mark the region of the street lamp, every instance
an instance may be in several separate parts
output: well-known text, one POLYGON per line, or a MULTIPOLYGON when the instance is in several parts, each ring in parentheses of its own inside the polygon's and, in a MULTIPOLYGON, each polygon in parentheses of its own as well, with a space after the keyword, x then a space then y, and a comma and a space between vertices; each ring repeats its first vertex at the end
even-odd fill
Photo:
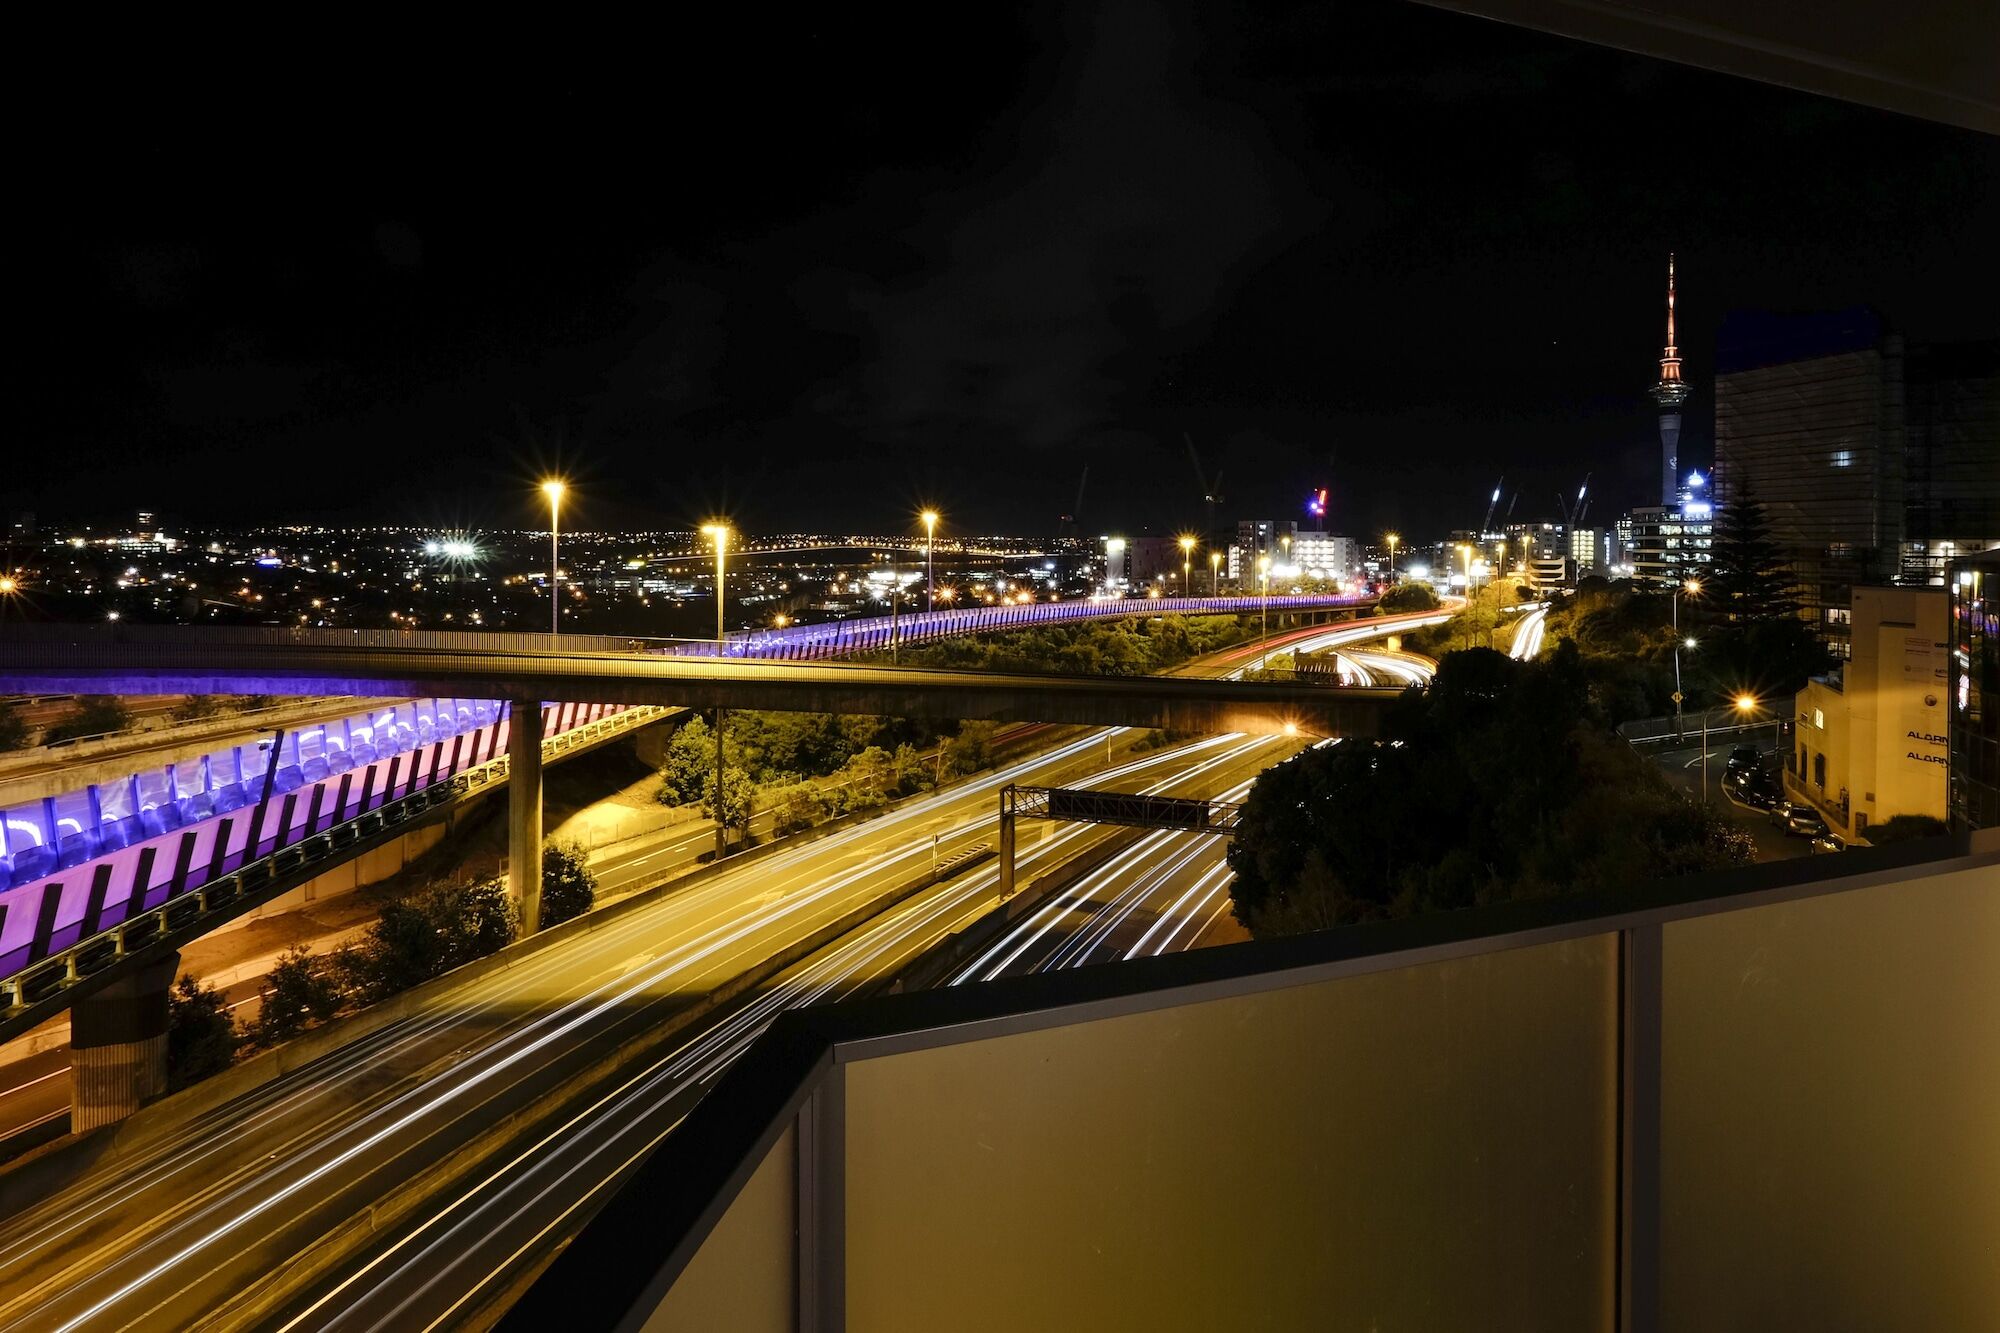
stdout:
POLYGON ((926 530, 926 571, 927 609, 935 611, 936 606, 936 596, 934 579, 933 551, 935 530, 939 517, 937 511, 926 509, 919 516, 926 530))
POLYGON ((558 633, 560 609, 558 543, 559 506, 566 490, 565 483, 558 479, 551 479, 543 482, 540 488, 549 501, 551 514, 551 586, 552 610, 551 633, 558 633))
MULTIPOLYGON (((1681 645, 1679 630, 1679 606, 1683 596, 1699 596, 1701 589, 1701 580, 1691 578, 1674 590, 1672 601, 1672 621, 1675 638, 1674 657, 1675 689, 1672 697, 1675 707, 1676 741, 1684 739, 1684 731, 1682 718, 1683 694, 1680 657, 1681 645)), ((1704 717, 1704 728, 1706 724, 1706 711, 1704 717)))
POLYGON ((1222 553, 1218 551, 1211 551, 1209 558, 1211 569, 1211 596, 1218 596, 1219 580, 1219 568, 1223 558, 1222 553))
MULTIPOLYGON (((716 832, 715 860, 719 862, 727 853, 726 796, 724 768, 724 735, 726 714, 719 702, 715 709, 714 739, 716 749, 715 790, 715 810, 716 832)), ((726 523, 718 520, 702 526, 701 532, 713 541, 716 554, 716 598, 717 608, 716 631, 717 657, 725 654, 726 553, 730 531, 726 523)))
POLYGON ((1388 583, 1393 587, 1395 580, 1395 568, 1394 563, 1396 549, 1400 541, 1399 535, 1392 532, 1385 535, 1389 553, 1388 583))
POLYGON ((1258 561, 1261 594, 1260 611, 1261 619, 1260 636, 1265 640, 1264 655, 1259 665, 1261 671, 1268 660, 1268 589, 1271 561, 1268 554, 1261 554, 1258 561))
POLYGON ((1178 543, 1183 553, 1183 583, 1182 588, 1183 596, 1191 595, 1191 554, 1197 541, 1192 535, 1183 535, 1179 537, 1178 543))
POLYGON ((724 618, 726 594, 726 553, 730 531, 728 524, 718 521, 703 525, 701 533, 713 541, 716 558, 716 640, 719 657, 722 653, 725 637, 724 618))

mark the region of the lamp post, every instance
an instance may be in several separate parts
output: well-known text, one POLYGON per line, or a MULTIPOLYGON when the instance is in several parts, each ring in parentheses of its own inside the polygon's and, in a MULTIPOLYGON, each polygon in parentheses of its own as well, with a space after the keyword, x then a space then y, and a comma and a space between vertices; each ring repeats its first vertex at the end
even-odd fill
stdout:
POLYGON ((558 540, 559 507, 566 488, 565 483, 557 479, 551 479, 542 483, 541 489, 549 501, 551 514, 551 564, 550 577, 552 605, 551 634, 558 634, 560 610, 558 540))
POLYGON ((934 611, 936 607, 936 597, 934 579, 933 550, 935 529, 939 516, 936 511, 927 509, 920 514, 920 518, 925 528, 926 536, 926 575, 927 609, 934 611))
POLYGON ((1181 535, 1178 543, 1183 553, 1183 577, 1182 592, 1183 596, 1191 596, 1191 555, 1195 545, 1195 537, 1188 535, 1181 535))
POLYGON ((1393 587, 1395 582, 1395 553, 1400 539, 1398 534, 1392 532, 1385 535, 1389 553, 1388 584, 1393 587))
POLYGON ((1259 668, 1264 669, 1268 659, 1268 590, 1271 561, 1267 553, 1259 556, 1258 563, 1261 596, 1260 601, 1260 614, 1261 618, 1260 637, 1265 640, 1263 655, 1260 659, 1259 668))
MULTIPOLYGON (((716 751, 715 784, 716 860, 720 861, 727 853, 726 797, 724 766, 724 744, 725 710, 718 704, 715 710, 714 740, 716 751)), ((718 521, 703 526, 702 533, 713 540, 716 553, 716 596, 717 606, 716 639, 718 658, 725 653, 726 551, 730 529, 726 523, 718 521)))
POLYGON ((1683 695, 1681 665, 1681 649, 1682 643, 1679 631, 1679 606, 1683 596, 1699 596, 1702 585, 1698 579, 1690 579, 1674 590, 1672 601, 1672 623, 1674 638, 1674 664, 1675 686, 1673 697, 1675 708, 1675 736, 1677 741, 1684 740, 1683 713, 1683 695))
POLYGON ((1223 558, 1221 552, 1211 551, 1209 558, 1211 569, 1211 596, 1219 596, 1219 568, 1223 558))
POLYGON ((718 656, 722 655, 725 638, 724 618, 726 595, 726 552, 730 530, 727 524, 718 521, 704 525, 701 530, 702 534, 710 538, 714 544, 716 560, 716 642, 718 646, 718 656))

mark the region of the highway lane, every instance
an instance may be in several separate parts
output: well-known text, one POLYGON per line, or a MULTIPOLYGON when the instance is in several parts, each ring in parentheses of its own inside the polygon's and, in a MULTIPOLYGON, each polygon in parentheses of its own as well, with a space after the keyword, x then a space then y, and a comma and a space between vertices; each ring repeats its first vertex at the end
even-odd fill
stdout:
MULTIPOLYGON (((918 894, 788 972, 748 1001, 643 1064, 625 1069, 525 1127, 491 1157, 500 1165, 469 1177, 461 1190, 433 1195, 419 1224, 382 1241, 260 1326, 287 1329, 431 1328, 483 1308, 525 1276, 683 1115, 717 1074, 786 1006, 843 998, 876 987, 933 943, 990 908, 997 890, 997 872, 989 865, 918 894)), ((1213 785, 1209 774, 1273 743, 1227 736, 1129 760, 1108 777, 1113 786, 1190 793, 1213 785)), ((1020 863, 1028 874, 1088 842, 1108 836, 1108 829, 1075 828, 1024 849, 1020 863)), ((980 831, 991 836, 992 819, 979 820, 980 831)))
MULTIPOLYGON (((5 1328, 157 1327, 213 1319, 239 1291, 264 1300, 258 1280, 419 1171, 489 1164, 462 1152, 500 1121, 567 1092, 591 1054, 684 1009, 753 961, 928 865, 933 833, 948 853, 990 826, 995 791, 1005 780, 1058 783, 1081 780, 1100 763, 1102 740, 1092 737, 821 841, 736 868, 508 972, 450 988, 432 1007, 196 1119, 177 1142, 105 1167, 0 1227, 0 1270, 7 1273, 5 1328)), ((1213 738, 1129 763, 1120 780, 1143 780, 1242 739, 1213 738)), ((940 935, 977 915, 979 902, 967 896, 886 915, 889 923, 929 920, 940 935)), ((1053 855, 1062 841, 1101 836, 1098 830, 1067 830, 1023 856, 1053 855)), ((378 1244, 421 1218, 374 1216, 378 1244)), ((287 1292, 312 1286, 295 1270, 280 1283, 287 1292)), ((912 952, 929 937, 912 928, 901 937, 912 952)), ((336 1313, 349 1307, 353 1293, 320 1308, 336 1313)), ((496 1167, 495 1189, 514 1175, 496 1167)))
MULTIPOLYGON (((1101 743, 1093 737, 843 833, 739 867, 506 973, 452 988, 428 1010, 198 1120, 180 1142, 92 1175, 0 1228, 0 1269, 9 1275, 1 1328, 182 1326, 216 1316, 230 1298, 419 1171, 455 1161, 491 1125, 563 1089, 589 1058, 689 1005, 782 943, 841 915, 929 865, 931 833, 944 835, 946 854, 990 824, 1002 782, 1074 782, 1096 766, 1101 743)), ((1230 742, 1212 738, 1127 765, 1134 778, 1230 742)))
POLYGON ((1549 608, 1545 603, 1525 612, 1517 623, 1509 655, 1516 660, 1533 660, 1541 654, 1545 640, 1545 623, 1549 608))

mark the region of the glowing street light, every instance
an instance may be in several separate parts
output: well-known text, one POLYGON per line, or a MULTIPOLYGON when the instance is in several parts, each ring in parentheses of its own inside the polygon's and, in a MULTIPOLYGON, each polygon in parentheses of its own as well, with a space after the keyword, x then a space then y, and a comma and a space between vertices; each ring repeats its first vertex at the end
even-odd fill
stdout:
MULTIPOLYGON (((1699 579, 1689 578, 1674 591, 1672 600, 1673 628, 1676 639, 1674 655, 1675 689, 1673 695, 1676 725, 1675 732, 1677 740, 1683 738, 1682 712, 1683 698, 1681 671, 1679 628, 1679 608, 1683 596, 1699 596, 1702 586, 1699 579)), ((1704 734, 1706 731, 1706 709, 1704 715, 1704 734)), ((1704 784, 1706 777, 1706 763, 1704 759, 1704 784)), ((1692 647, 1694 642, 1690 639, 1687 646, 1692 647)))
POLYGON ((726 584, 726 553, 731 529, 725 522, 715 521, 701 527, 701 533, 712 540, 715 548, 716 562, 716 640, 720 656, 725 637, 724 620, 726 584))
POLYGON ((1388 583, 1393 587, 1395 580, 1395 553, 1401 539, 1397 533, 1389 532, 1385 538, 1389 553, 1388 583))
POLYGON ((1219 551, 1211 551, 1209 558, 1211 569, 1211 596, 1218 596, 1219 580, 1219 568, 1223 558, 1219 551))
POLYGON ((934 580, 933 552, 935 529, 940 516, 935 510, 925 509, 919 516, 926 533, 926 571, 927 609, 935 610, 937 601, 934 580))
POLYGON ((566 484, 559 479, 549 479, 542 483, 540 489, 548 499, 551 513, 551 565, 550 578, 552 609, 551 634, 559 633, 560 600, 558 588, 559 572, 558 539, 559 513, 560 504, 566 491, 566 484))
POLYGON ((1183 553, 1183 577, 1182 592, 1184 596, 1191 595, 1191 554, 1197 541, 1192 535, 1183 535, 1178 538, 1178 543, 1183 553))
POLYGON ((1759 701, 1753 696, 1747 693, 1737 695, 1733 703, 1738 711, 1746 716, 1755 710, 1759 701))
POLYGON ((1261 554, 1258 561, 1261 594, 1260 607, 1260 616, 1261 620, 1260 637, 1266 640, 1263 657, 1260 661, 1259 668, 1263 669, 1268 660, 1268 589, 1271 560, 1268 554, 1261 554))

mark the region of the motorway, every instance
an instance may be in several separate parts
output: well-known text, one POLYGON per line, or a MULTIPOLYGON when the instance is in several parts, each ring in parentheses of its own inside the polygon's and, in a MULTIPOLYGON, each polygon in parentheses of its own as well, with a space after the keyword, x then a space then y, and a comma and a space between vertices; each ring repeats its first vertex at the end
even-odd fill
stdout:
MULTIPOLYGON (((922 878, 933 858, 992 841, 998 788, 1008 781, 1208 795, 1233 791, 1298 742, 1224 735, 1126 758, 1104 773, 1106 738, 1100 732, 821 839, 727 867, 505 970, 444 983, 408 1016, 189 1120, 178 1132, 100 1161, 67 1187, 36 1201, 7 1197, 0 1234, 0 1328, 46 1330, 177 1327, 424 1328, 473 1319, 524 1277, 681 1115, 724 1064, 782 1007, 871 988, 945 934, 969 924, 991 905, 990 867, 917 892, 729 1007, 673 1032, 718 986, 922 878)), ((1063 825, 1021 851, 1025 877, 1107 830, 1063 825)), ((1201 931, 1175 931, 1181 948, 1201 931)))
POLYGON ((1509 655, 1515 660, 1528 661, 1536 659, 1541 654, 1545 640, 1545 624, 1549 609, 1546 604, 1540 604, 1523 613, 1516 623, 1509 655))

